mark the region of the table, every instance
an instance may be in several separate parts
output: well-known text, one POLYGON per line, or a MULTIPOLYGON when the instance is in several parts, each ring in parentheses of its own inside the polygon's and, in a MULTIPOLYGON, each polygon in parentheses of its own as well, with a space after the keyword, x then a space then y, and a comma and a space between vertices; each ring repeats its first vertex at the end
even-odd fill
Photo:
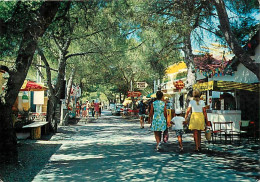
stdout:
POLYGON ((23 128, 31 128, 31 139, 40 139, 41 137, 41 127, 46 125, 49 123, 47 122, 36 122, 23 126, 23 128))
MULTIPOLYGON (((227 140, 227 134, 229 130, 229 132, 229 134, 232 135, 231 132, 232 134, 232 126, 233 122, 229 121, 231 122, 213 122, 214 127, 214 131, 212 132, 216 131, 220 133, 220 141, 221 139, 221 133, 223 133, 224 131, 225 135, 225 144, 227 140), (226 127, 222 129, 222 125, 223 125, 225 126, 226 127), (228 127, 228 125, 232 125, 230 127, 230 130, 228 127), (218 129, 216 129, 216 124, 218 127, 218 129)), ((230 135, 230 140, 231 142, 231 138, 232 138, 230 135)))
POLYGON ((209 121, 222 122, 228 122, 232 121, 233 122, 232 126, 232 130, 235 131, 239 132, 240 130, 240 126, 239 122, 241 121, 241 110, 207 110, 207 114, 208 118, 209 121))

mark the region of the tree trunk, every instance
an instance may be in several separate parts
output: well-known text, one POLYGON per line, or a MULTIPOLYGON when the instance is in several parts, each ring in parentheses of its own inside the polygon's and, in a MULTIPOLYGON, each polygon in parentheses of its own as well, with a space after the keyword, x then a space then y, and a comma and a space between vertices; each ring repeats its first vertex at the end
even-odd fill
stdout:
MULTIPOLYGON (((48 109, 48 121, 50 124, 52 132, 56 133, 57 131, 58 121, 58 117, 56 114, 57 106, 60 101, 62 89, 63 88, 62 83, 63 85, 65 75, 66 59, 64 54, 60 53, 59 67, 58 72, 58 76, 57 81, 55 87, 50 93, 49 100, 50 98, 49 105, 50 109, 48 109)), ((50 74, 47 74, 47 76, 50 76, 50 74)), ((48 78, 48 80, 51 80, 51 78, 48 78)), ((50 83, 49 81, 48 85, 48 87, 50 83)), ((47 70, 47 66, 46 64, 46 68, 47 70)))
POLYGON ((6 88, 1 95, 0 104, 0 108, 1 112, 0 117, 0 157, 8 159, 17 159, 17 145, 16 136, 12 122, 11 116, 12 112, 11 108, 15 101, 18 95, 20 89, 24 81, 27 74, 33 58, 36 49, 37 41, 44 33, 47 28, 52 21, 56 13, 57 13, 60 2, 44 2, 39 10, 39 16, 32 25, 24 32, 14 67, 9 73, 10 76, 7 82, 6 88))
POLYGON ((251 71, 256 75, 259 80, 260 78, 260 67, 259 63, 255 63, 241 46, 238 42, 236 38, 231 30, 227 12, 226 11, 225 5, 223 1, 224 0, 211 0, 211 2, 215 5, 219 19, 220 25, 220 29, 222 32, 229 46, 235 55, 243 65, 251 71))
POLYGON ((189 103, 189 99, 192 94, 193 86, 196 82, 196 73, 194 67, 194 57, 192 51, 190 35, 191 35, 191 31, 185 38, 187 38, 183 41, 185 42, 184 49, 185 57, 185 61, 187 68, 187 81, 186 79, 185 87, 187 91, 188 92, 187 97, 185 104, 185 108, 187 108, 189 103))
POLYGON ((55 111, 56 111, 57 105, 59 103, 59 99, 57 97, 53 96, 49 97, 49 103, 47 109, 48 110, 47 113, 47 120, 50 126, 50 128, 51 132, 55 133, 57 132, 58 118, 55 111))
POLYGON ((185 87, 188 90, 192 90, 192 86, 196 83, 196 77, 194 65, 194 57, 192 51, 190 36, 190 32, 186 37, 185 42, 184 40, 185 44, 184 52, 185 54, 185 61, 187 68, 187 79, 185 87))
POLYGON ((5 107, 7 106, 0 105, 0 126, 1 130, 0 135, 1 138, 0 143, 0 161, 1 163, 10 162, 16 162, 18 158, 17 151, 17 142, 15 130, 14 131, 13 125, 12 116, 11 118, 12 111, 10 107, 5 107))
POLYGON ((72 87, 72 85, 75 73, 75 69, 73 69, 70 76, 67 86, 66 101, 66 103, 67 107, 70 101, 70 94, 72 87))
MULTIPOLYGON (((73 69, 69 78, 67 86, 67 89, 65 101, 66 106, 68 107, 70 102, 70 95, 73 81, 75 73, 75 69, 73 69)), ((67 126, 68 124, 68 118, 67 114, 69 113, 67 109, 65 114, 65 112, 63 112, 63 116, 61 118, 60 125, 63 126, 67 126)), ((62 107, 61 109, 63 109, 62 107)))

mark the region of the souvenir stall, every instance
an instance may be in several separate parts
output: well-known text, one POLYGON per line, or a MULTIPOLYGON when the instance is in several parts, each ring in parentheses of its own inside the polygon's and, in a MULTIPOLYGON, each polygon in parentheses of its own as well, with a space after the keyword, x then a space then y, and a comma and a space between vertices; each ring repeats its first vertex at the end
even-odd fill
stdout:
MULTIPOLYGON (((203 59, 199 58, 195 59, 197 82, 192 88, 198 88, 202 93, 202 99, 204 99, 207 106, 208 120, 216 122, 232 122, 232 126, 228 126, 234 131, 238 131, 240 127, 238 123, 242 120, 255 120, 259 119, 259 81, 254 73, 249 70, 242 64, 239 61, 235 56, 232 60, 228 60, 224 57, 217 59, 209 55, 205 55, 203 59)), ((260 62, 259 57, 260 53, 259 46, 258 43, 254 50, 255 55, 250 57, 257 62, 260 62)))
POLYGON ((167 68, 166 73, 163 84, 162 85, 162 91, 172 96, 169 99, 169 103, 170 101, 172 108, 170 109, 172 109, 178 108, 182 110, 186 107, 184 105, 187 93, 186 89, 183 87, 185 86, 184 84, 186 80, 187 74, 187 67, 185 63, 184 62, 180 62, 172 65, 167 68))
POLYGON ((205 99, 205 102, 208 106, 207 112, 208 114, 208 119, 209 121, 220 122, 228 122, 232 121, 233 122, 232 126, 232 130, 234 131, 238 131, 239 129, 239 122, 241 121, 242 117, 241 118, 240 102, 241 98, 240 98, 239 94, 241 90, 244 90, 252 92, 256 92, 259 88, 259 84, 254 84, 242 83, 226 81, 208 81, 210 82, 198 83, 193 86, 194 89, 197 88, 204 93, 206 93, 202 99, 206 98, 205 99))
POLYGON ((42 120, 44 120, 46 114, 47 102, 48 98, 46 96, 45 98, 44 91, 48 90, 47 89, 47 87, 43 86, 44 85, 32 81, 26 80, 25 80, 21 88, 17 98, 17 106, 19 111, 29 111, 31 119, 38 118, 42 120))

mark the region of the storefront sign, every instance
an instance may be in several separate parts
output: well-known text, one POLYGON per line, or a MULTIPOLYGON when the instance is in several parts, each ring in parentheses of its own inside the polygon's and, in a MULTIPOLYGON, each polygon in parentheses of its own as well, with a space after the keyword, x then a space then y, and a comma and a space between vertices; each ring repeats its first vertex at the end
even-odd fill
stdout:
POLYGON ((149 85, 145 82, 137 82, 137 88, 142 89, 144 89, 149 85))
POLYGON ((139 97, 143 94, 141 92, 137 91, 128 91, 128 97, 139 97))
POLYGON ((214 81, 208 81, 210 82, 198 83, 197 83, 193 85, 193 89, 199 89, 200 91, 213 90, 214 81))
POLYGON ((35 91, 34 94, 33 100, 33 104, 37 104, 42 105, 44 104, 44 91, 35 91))
POLYGON ((28 103, 29 101, 29 100, 28 96, 24 94, 22 97, 23 104, 24 103, 28 103))
POLYGON ((184 88, 184 84, 182 80, 180 80, 176 82, 175 81, 174 85, 176 88, 176 89, 180 90, 184 88))

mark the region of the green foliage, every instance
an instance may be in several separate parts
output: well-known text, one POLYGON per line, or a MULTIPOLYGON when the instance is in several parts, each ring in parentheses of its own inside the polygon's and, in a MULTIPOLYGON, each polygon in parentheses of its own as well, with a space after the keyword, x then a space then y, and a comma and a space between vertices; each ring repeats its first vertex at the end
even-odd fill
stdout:
POLYGON ((187 72, 186 71, 184 72, 178 73, 176 76, 176 80, 179 79, 181 79, 187 77, 187 72))
POLYGON ((35 26, 39 26, 34 24, 36 21, 33 20, 37 18, 36 10, 40 7, 41 3, 42 2, 32 1, 27 1, 29 2, 22 1, 18 1, 16 2, 0 2, 0 21, 1 27, 0 48, 1 56, 6 56, 15 58, 19 47, 20 43, 22 37, 21 36, 24 31, 29 31, 30 27, 35 26), (6 31, 7 29, 8 27, 8 32, 6 31))
MULTIPOLYGON (((73 1, 69 3, 63 2, 53 24, 48 29, 44 36, 37 44, 41 47, 52 69, 57 70, 61 58, 59 53, 66 51, 66 56, 74 54, 81 53, 83 54, 72 56, 66 61, 66 71, 65 75, 67 80, 72 70, 76 70, 74 77, 74 84, 79 84, 82 88, 85 97, 91 92, 102 92, 113 97, 117 94, 126 94, 130 87, 130 82, 146 81, 149 85, 148 89, 152 90, 153 80, 163 78, 165 70, 168 66, 181 60, 185 37, 193 31, 194 41, 203 42, 203 37, 196 31, 203 28, 214 32, 218 32, 213 6, 206 1, 199 0, 191 1, 187 0, 179 1, 165 1, 145 0, 141 1, 133 0, 113 0, 105 1, 73 1)), ((21 38, 21 32, 27 30, 32 25, 27 20, 29 16, 35 16, 35 11, 41 3, 40 1, 21 2, 0 2, 0 22, 5 26, 11 25, 16 28, 7 33, 1 29, 0 45, 1 59, 11 61, 15 59, 21 38), (18 16, 23 16, 22 21, 18 21, 18 16)), ((239 17, 232 21, 233 29, 235 34, 243 44, 246 40, 246 35, 255 28, 255 18, 249 16, 250 12, 256 11, 257 5, 257 1, 237 1, 226 1, 230 11, 234 11, 239 17), (242 16, 247 16, 243 21, 242 16)), ((35 75, 36 67, 38 63, 36 56, 28 75, 32 79, 35 75)), ((52 71, 52 80, 58 76, 56 71, 52 71)), ((46 80, 45 70, 42 73, 46 80)), ((178 77, 186 76, 184 73, 178 77)), ((223 36, 219 33, 219 37, 223 36)))

